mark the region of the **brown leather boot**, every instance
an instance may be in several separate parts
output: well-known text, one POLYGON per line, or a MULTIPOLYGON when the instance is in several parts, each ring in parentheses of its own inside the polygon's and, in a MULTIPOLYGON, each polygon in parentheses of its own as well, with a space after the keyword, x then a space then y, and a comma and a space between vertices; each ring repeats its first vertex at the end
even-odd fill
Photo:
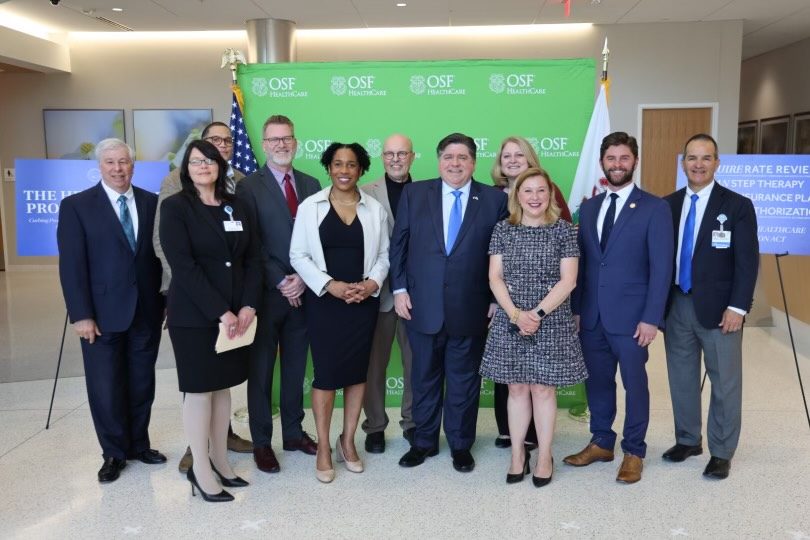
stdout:
POLYGON ((583 450, 576 454, 570 455, 564 458, 564 462, 569 465, 579 467, 587 466, 594 462, 609 462, 614 460, 614 452, 600 447, 591 441, 583 450))

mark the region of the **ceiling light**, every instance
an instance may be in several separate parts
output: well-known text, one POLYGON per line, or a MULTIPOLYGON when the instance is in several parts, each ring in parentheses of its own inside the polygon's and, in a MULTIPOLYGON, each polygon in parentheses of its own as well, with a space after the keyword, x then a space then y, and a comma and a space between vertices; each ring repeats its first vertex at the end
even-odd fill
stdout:
POLYGON ((125 11, 121 8, 111 8, 112 11, 117 12, 122 12, 125 11))
POLYGON ((406 7, 407 5, 407 3, 403 2, 398 2, 397 4, 396 2, 396 7, 406 7))

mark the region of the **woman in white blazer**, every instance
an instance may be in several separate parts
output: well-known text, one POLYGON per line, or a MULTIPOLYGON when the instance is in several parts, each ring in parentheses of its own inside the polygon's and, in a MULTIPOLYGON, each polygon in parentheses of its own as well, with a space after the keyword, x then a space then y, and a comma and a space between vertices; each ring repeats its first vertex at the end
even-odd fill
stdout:
POLYGON ((330 186, 304 200, 298 209, 291 240, 290 259, 292 266, 307 285, 306 316, 314 369, 312 403, 318 437, 316 476, 321 482, 328 483, 334 479, 329 432, 337 388, 344 389, 344 412, 343 433, 335 440, 336 457, 350 472, 363 472, 363 464, 358 455, 354 441, 364 394, 372 339, 378 311, 378 295, 389 269, 388 250, 387 214, 381 204, 357 188, 357 181, 370 167, 370 159, 364 148, 357 143, 346 144, 334 142, 324 152, 320 160, 332 180, 330 186))

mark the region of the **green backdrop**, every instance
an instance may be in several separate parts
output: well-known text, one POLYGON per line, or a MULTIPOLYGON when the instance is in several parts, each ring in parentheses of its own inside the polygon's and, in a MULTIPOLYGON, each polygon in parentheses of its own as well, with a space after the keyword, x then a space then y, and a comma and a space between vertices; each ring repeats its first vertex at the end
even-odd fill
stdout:
MULTIPOLYGON (((563 60, 472 60, 468 61, 254 64, 238 66, 238 82, 244 93, 246 127, 258 161, 264 165, 265 157, 261 150, 262 124, 271 114, 283 114, 293 119, 298 146, 295 166, 328 184, 328 178, 318 161, 323 150, 333 141, 362 143, 372 158, 372 167, 360 183, 380 178, 383 173, 381 154, 383 140, 392 133, 404 133, 413 139, 416 156, 411 172, 415 180, 437 177, 436 143, 447 134, 458 131, 473 137, 478 145, 476 179, 491 184, 489 172, 502 140, 509 135, 521 135, 530 140, 542 163, 566 195, 570 190, 593 106, 595 69, 593 59, 567 59, 563 60)), ((386 405, 397 406, 403 390, 399 351, 395 344, 390 365, 386 405)), ((584 403, 584 390, 579 386, 558 390, 558 404, 563 407, 584 403)), ((488 380, 482 385, 481 406, 492 406, 492 384, 488 380)), ((308 406, 312 369, 309 365, 305 381, 306 401, 308 406)), ((343 404, 339 393, 336 404, 343 404)))

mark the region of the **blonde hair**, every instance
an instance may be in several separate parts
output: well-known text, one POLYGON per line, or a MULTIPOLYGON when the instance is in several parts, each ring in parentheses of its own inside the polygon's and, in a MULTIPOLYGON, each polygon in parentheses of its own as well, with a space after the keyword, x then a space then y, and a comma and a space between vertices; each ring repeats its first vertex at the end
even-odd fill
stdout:
POLYGON ((549 192, 549 203, 544 215, 546 222, 550 224, 555 222, 559 218, 561 211, 556 199, 556 194, 557 188, 546 171, 539 167, 531 167, 516 177, 515 184, 508 194, 508 207, 510 214, 507 222, 513 225, 517 225, 521 223, 523 215, 523 210, 519 202, 518 195, 522 185, 528 178, 541 177, 546 181, 549 192))
POLYGON ((507 188, 509 183, 508 179, 503 172, 501 168, 501 159, 505 145, 510 142, 514 143, 519 147, 526 157, 529 168, 540 168, 538 156, 529 142, 525 138, 517 136, 510 136, 503 140, 499 151, 493 163, 491 174, 494 186, 502 189, 507 188))

